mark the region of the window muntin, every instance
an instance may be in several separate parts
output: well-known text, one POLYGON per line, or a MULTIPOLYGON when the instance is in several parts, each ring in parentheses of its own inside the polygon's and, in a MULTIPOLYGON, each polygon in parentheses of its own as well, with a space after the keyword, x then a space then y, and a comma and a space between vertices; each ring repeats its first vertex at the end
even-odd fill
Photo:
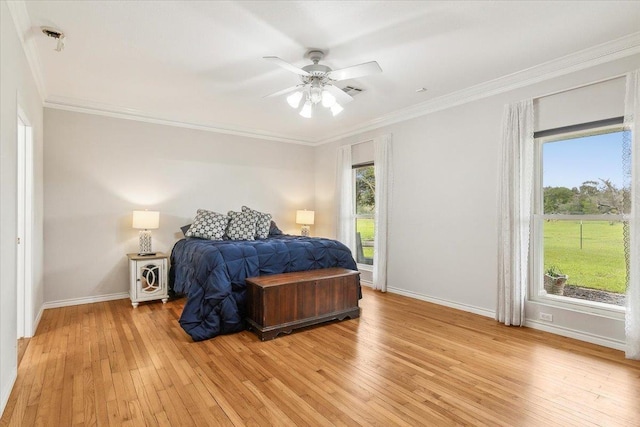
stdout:
POLYGON ((536 208, 534 217, 536 233, 535 248, 539 260, 536 264, 536 286, 538 296, 547 297, 551 291, 546 273, 554 266, 569 277, 562 294, 550 298, 560 298, 565 302, 577 302, 596 305, 605 304, 623 306, 627 271, 624 251, 623 230, 624 193, 622 161, 622 133, 619 125, 562 135, 538 140, 538 183, 536 187, 536 208))
POLYGON ((355 198, 354 207, 354 215, 356 235, 355 237, 356 245, 356 261, 360 264, 373 265, 374 244, 375 234, 375 223, 374 219, 375 207, 375 176, 373 163, 369 164, 359 165, 353 166, 354 184, 354 194, 355 198))

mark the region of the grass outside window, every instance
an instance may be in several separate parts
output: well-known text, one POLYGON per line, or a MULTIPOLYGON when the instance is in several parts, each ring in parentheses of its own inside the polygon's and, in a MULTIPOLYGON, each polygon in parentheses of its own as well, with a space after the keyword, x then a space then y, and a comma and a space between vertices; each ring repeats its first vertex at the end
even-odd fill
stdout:
POLYGON ((580 220, 545 220, 544 225, 544 266, 545 270, 551 266, 558 266, 563 273, 569 276, 568 284, 588 288, 618 293, 624 293, 626 288, 626 268, 623 238, 623 224, 619 221, 582 221, 582 240, 580 236, 580 220))
MULTIPOLYGON (((374 218, 359 218, 356 222, 356 232, 360 233, 361 238, 363 242, 374 241, 374 218)), ((373 246, 363 246, 363 253, 365 257, 369 258, 373 258, 374 249, 373 246)))

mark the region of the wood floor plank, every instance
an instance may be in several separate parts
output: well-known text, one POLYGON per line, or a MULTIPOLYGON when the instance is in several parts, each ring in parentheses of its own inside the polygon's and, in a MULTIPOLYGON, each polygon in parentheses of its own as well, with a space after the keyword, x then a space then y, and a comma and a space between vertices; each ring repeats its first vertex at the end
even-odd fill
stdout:
POLYGON ((157 422, 153 414, 163 411, 163 408, 154 388, 145 387, 145 386, 138 370, 132 370, 130 372, 136 392, 137 397, 137 401, 144 417, 142 418, 147 422, 152 419, 155 426, 157 422))
POLYGON ((176 402, 172 399, 172 395, 174 395, 174 391, 170 389, 169 390, 165 389, 158 392, 158 395, 171 425, 183 425, 193 421, 182 401, 176 402))
POLYGON ((23 351, 16 384, 0 422, 0 426, 201 426, 335 425, 340 426, 400 425, 547 426, 640 426, 640 362, 626 360, 621 352, 526 328, 507 328, 491 319, 391 294, 384 294, 364 289, 361 318, 307 328, 265 343, 248 331, 194 343, 177 324, 185 300, 142 304, 133 310, 128 299, 45 310, 37 332, 23 351))

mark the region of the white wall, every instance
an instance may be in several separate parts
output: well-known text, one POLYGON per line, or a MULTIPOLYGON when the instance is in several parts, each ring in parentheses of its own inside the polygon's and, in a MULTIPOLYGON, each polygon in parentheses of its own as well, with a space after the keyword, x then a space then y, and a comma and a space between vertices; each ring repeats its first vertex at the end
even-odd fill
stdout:
MULTIPOLYGON (((321 200, 332 200, 334 188, 321 178, 321 171, 327 169, 327 175, 334 175, 335 152, 337 145, 367 140, 376 135, 393 133, 393 149, 394 175, 389 247, 388 286, 415 295, 421 295, 490 310, 494 309, 495 292, 488 293, 483 285, 495 282, 494 268, 486 268, 495 264, 496 217, 495 184, 497 180, 497 147, 491 140, 499 138, 500 121, 502 105, 497 103, 493 106, 479 109, 471 104, 429 115, 318 148, 317 153, 317 210, 322 204, 321 200), (459 126, 463 117, 467 117, 465 126, 459 126), (492 119, 497 113, 498 121, 492 119)), ((333 226, 326 224, 324 232, 328 234, 333 226)))
MULTIPOLYGON (((505 104, 589 83, 624 73, 640 66, 640 54, 519 89, 493 96, 351 137, 316 148, 316 209, 320 215, 332 219, 331 223, 325 221, 318 226, 318 233, 335 237, 335 206, 334 202, 336 149, 339 145, 368 140, 375 136, 389 133, 393 134, 394 177, 389 247, 388 274, 388 290, 491 316, 495 314, 497 285, 497 221, 498 217, 497 196, 502 112, 505 104)), ((578 314, 558 307, 547 307, 539 303, 527 303, 529 325, 619 348, 624 339, 624 323, 617 317, 597 318, 578 314), (541 326, 536 320, 540 309, 554 314, 554 324, 541 326)))
POLYGON ((34 203, 33 270, 33 298, 32 302, 34 319, 39 312, 43 299, 42 270, 42 142, 42 101, 25 56, 6 2, 2 1, 0 5, 0 62, 2 69, 0 76, 0 108, 1 112, 0 135, 0 310, 0 413, 3 411, 17 373, 17 291, 16 286, 17 190, 16 186, 17 166, 17 124, 18 104, 27 116, 34 131, 34 203))
POLYGON ((126 253, 138 251, 138 231, 131 228, 132 210, 144 208, 160 211, 160 228, 153 231, 153 250, 168 252, 182 235, 178 227, 191 222, 198 207, 225 213, 230 210, 239 210, 243 204, 273 215, 276 222, 286 232, 299 234, 299 228, 295 223, 295 210, 304 208, 314 209, 313 147, 274 142, 188 129, 46 108, 44 122, 46 141, 44 153, 45 169, 45 302, 51 303, 80 298, 89 298, 121 293, 128 291, 126 253))

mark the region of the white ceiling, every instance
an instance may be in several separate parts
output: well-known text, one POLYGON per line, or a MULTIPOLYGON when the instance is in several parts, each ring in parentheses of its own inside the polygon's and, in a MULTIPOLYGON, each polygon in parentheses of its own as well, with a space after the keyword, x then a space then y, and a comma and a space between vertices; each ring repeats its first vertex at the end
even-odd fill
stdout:
POLYGON ((170 1, 25 1, 30 28, 23 38, 33 44, 41 73, 46 105, 79 107, 125 113, 280 139, 313 143, 353 132, 446 96, 626 36, 640 40, 640 2, 584 1, 517 2, 371 1, 246 1, 239 2, 170 1), (287 105, 284 97, 266 99, 262 96, 299 83, 296 75, 263 60, 262 56, 275 55, 299 67, 311 63, 302 56, 312 46, 330 51, 322 63, 336 69, 373 60, 378 61, 384 73, 343 82, 363 89, 338 117, 320 113, 308 120, 287 105), (39 26, 54 26, 66 33, 66 46, 63 52, 53 51, 56 41, 41 34, 39 26), (427 92, 415 92, 425 86, 427 92))

